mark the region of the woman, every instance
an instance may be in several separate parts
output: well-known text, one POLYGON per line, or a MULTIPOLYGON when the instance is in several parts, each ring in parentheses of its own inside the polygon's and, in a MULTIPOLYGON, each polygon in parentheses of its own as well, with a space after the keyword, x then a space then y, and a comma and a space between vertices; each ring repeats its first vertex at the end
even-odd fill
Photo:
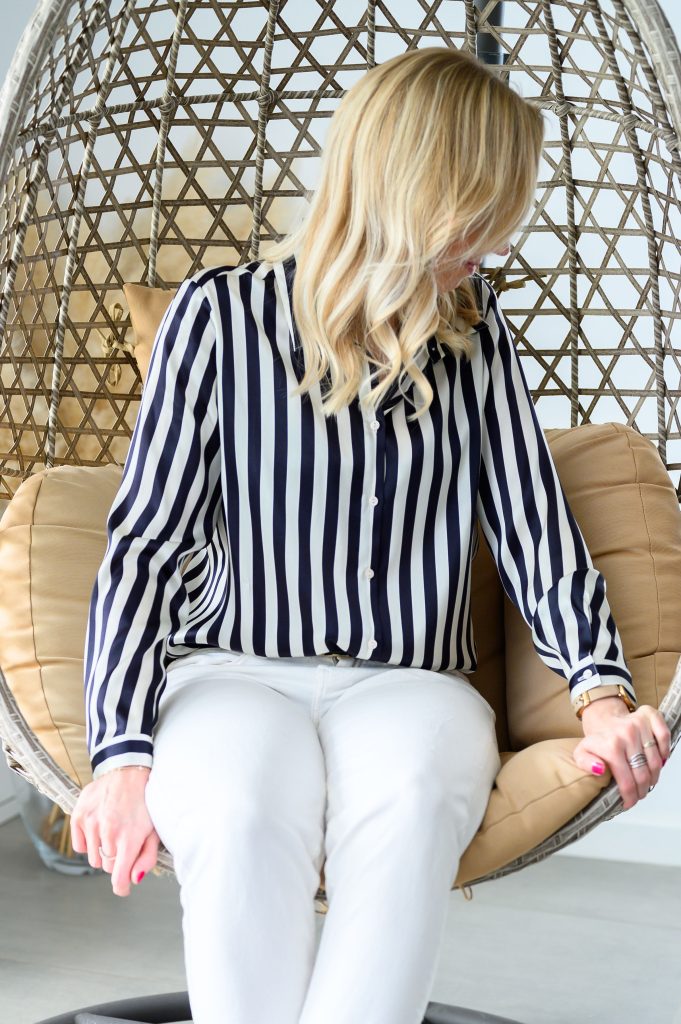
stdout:
MULTIPOLYGON (((526 618, 539 656, 566 680, 569 698, 620 681, 632 702, 635 695, 604 589, 565 499, 494 291, 474 270, 485 252, 504 253, 533 201, 543 137, 542 115, 484 65, 457 49, 424 47, 375 66, 345 94, 330 123, 319 183, 303 225, 263 261, 205 270, 182 283, 159 329, 120 489, 108 518, 108 547, 93 591, 85 650, 87 731, 94 780, 84 788, 72 817, 73 846, 112 874, 113 892, 123 896, 156 861, 159 837, 171 853, 180 886, 188 989, 195 1024, 417 1024, 426 1010, 459 859, 479 828, 500 763, 493 710, 466 679, 477 663, 470 623, 470 567, 480 522, 507 592, 526 618), (329 907, 316 957, 314 904, 323 863, 329 907)), ((669 751, 669 730, 658 710, 608 695, 587 705, 575 760, 586 771, 609 765, 628 807, 646 795, 669 751)))

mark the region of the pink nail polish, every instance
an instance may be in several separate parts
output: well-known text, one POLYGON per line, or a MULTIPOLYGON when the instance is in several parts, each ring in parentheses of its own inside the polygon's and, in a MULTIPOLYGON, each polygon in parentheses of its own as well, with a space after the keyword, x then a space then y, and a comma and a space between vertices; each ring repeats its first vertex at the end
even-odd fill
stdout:
POLYGON ((145 872, 141 872, 138 876, 137 880, 137 884, 139 884, 143 878, 145 874, 145 872))
POLYGON ((592 773, 600 775, 604 774, 604 769, 603 765, 596 763, 592 763, 592 773))

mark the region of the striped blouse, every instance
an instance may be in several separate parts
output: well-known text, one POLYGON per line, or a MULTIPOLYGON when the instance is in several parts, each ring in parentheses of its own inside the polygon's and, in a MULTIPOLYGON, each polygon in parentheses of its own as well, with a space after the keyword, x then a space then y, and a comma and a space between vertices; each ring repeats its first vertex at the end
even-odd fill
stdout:
MULTIPOLYGON (((157 333, 122 479, 107 520, 107 547, 91 594, 84 657, 87 744, 95 778, 116 766, 153 764, 153 733, 168 663, 202 647, 281 658, 340 652, 370 661, 469 674, 477 668, 477 655, 471 620, 471 561, 476 552, 478 519, 507 593, 530 627, 534 649, 547 666, 566 679, 572 698, 586 688, 619 681, 636 698, 618 632, 606 599, 606 581, 593 565, 583 537, 567 503, 520 362, 493 289, 480 275, 473 275, 482 301, 483 318, 472 330, 476 349, 470 362, 455 355, 432 336, 415 359, 435 392, 429 411, 413 423, 406 420, 421 400, 410 377, 402 373, 375 411, 360 406, 358 396, 335 417, 324 418, 320 384, 301 397, 289 395, 304 373, 303 355, 290 303, 296 259, 203 269, 183 282, 168 308, 157 333)), ((375 385, 366 361, 359 395, 375 385)))

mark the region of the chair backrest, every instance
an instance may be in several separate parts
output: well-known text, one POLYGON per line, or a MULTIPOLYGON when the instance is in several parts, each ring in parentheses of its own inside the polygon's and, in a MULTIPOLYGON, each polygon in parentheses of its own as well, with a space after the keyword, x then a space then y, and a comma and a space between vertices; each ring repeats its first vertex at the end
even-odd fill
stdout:
POLYGON ((546 140, 534 209, 494 282, 509 287, 502 302, 525 363, 540 415, 563 427, 597 419, 630 424, 652 440, 676 481, 679 428, 674 412, 680 393, 671 324, 681 311, 678 287, 681 100, 678 94, 681 60, 674 36, 655 0, 609 0, 494 3, 404 0, 387 14, 374 4, 312 3, 245 5, 235 0, 154 0, 42 0, 19 48, 0 98, 0 352, 7 400, 0 424, 0 500, 10 498, 22 480, 47 465, 123 462, 134 424, 140 388, 134 361, 125 347, 127 320, 117 320, 126 280, 173 288, 199 267, 254 259, 294 224, 314 186, 328 120, 344 91, 371 67, 412 46, 467 47, 545 112, 546 140))

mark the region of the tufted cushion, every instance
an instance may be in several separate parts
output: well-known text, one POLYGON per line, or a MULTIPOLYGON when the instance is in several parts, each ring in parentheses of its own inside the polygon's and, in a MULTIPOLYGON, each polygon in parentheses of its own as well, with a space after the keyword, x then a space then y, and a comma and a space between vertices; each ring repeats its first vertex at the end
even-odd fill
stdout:
MULTIPOLYGON (((639 704, 659 706, 668 688, 681 653, 681 515, 675 489, 654 444, 631 427, 615 423, 581 425, 576 428, 550 429, 545 432, 563 489, 584 536, 595 567, 604 574, 608 601, 622 640, 625 660, 630 670, 639 704)), ((582 728, 566 698, 566 681, 546 666, 533 649, 530 631, 516 607, 504 592, 505 668, 509 747, 513 751, 550 738, 583 736, 582 728)))

